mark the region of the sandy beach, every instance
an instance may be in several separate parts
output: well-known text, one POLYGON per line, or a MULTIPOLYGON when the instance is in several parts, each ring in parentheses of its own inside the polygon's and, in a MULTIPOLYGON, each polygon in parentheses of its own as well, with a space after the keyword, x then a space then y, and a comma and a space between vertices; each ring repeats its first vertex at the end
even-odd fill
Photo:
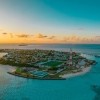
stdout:
POLYGON ((8 53, 1 52, 0 54, 0 58, 1 58, 7 54, 8 53))
POLYGON ((73 73, 61 75, 60 77, 65 78, 69 78, 82 75, 90 71, 91 67, 92 66, 88 67, 87 67, 83 69, 82 70, 81 72, 73 73))

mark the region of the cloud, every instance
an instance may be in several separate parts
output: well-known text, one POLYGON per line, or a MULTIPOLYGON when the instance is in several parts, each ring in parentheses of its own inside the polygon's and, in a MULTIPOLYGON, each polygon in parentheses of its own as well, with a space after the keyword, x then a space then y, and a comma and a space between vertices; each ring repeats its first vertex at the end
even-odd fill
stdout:
POLYGON ((100 40, 99 36, 97 39, 94 37, 83 37, 76 35, 72 35, 74 36, 67 36, 62 39, 62 42, 67 43, 65 42, 70 43, 95 43, 95 42, 100 40))
POLYGON ((95 41, 100 42, 100 36, 95 36, 94 39, 95 41))
POLYGON ((40 33, 37 35, 37 38, 43 38, 50 39, 54 39, 56 37, 54 36, 50 36, 44 35, 40 33))
POLYGON ((96 36, 96 38, 100 38, 100 36, 96 36))
POLYGON ((64 37, 62 40, 62 42, 67 42, 69 39, 70 38, 64 37))
POLYGON ((13 37, 13 35, 14 34, 5 32, 1 34, 6 35, 8 36, 9 34, 12 39, 13 37))
POLYGON ((33 35, 22 34, 18 35, 16 35, 17 37, 22 38, 29 38, 27 37, 31 36, 33 35))
POLYGON ((37 37, 40 38, 47 38, 49 36, 44 35, 40 33, 39 33, 37 37))
POLYGON ((0 31, 3 31, 3 29, 0 29, 0 31))
POLYGON ((9 34, 5 32, 1 34, 6 35, 9 34))
POLYGON ((17 36, 19 38, 27 38, 31 36, 32 36, 34 35, 22 34, 14 35, 13 33, 9 33, 5 32, 1 34, 9 36, 12 38, 15 36, 17 36))
POLYGON ((6 35, 10 35, 11 38, 13 38, 13 34, 11 33, 7 33, 5 32, 1 34, 6 35))
POLYGON ((11 38, 13 38, 13 33, 9 33, 11 38))
POLYGON ((78 28, 78 30, 82 31, 86 29, 83 28, 78 28))
POLYGON ((56 36, 52 36, 47 39, 54 39, 55 37, 56 36))

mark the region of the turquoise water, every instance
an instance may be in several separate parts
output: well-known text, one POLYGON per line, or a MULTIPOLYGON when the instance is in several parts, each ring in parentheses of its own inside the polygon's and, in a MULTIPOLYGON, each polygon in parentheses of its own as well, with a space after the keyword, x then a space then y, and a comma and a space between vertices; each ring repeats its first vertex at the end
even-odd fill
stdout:
MULTIPOLYGON (((96 93, 91 89, 91 85, 100 85, 100 63, 98 63, 98 64, 93 67, 92 67, 91 71, 87 73, 84 75, 79 76, 67 79, 68 80, 34 80, 22 78, 17 77, 7 74, 7 70, 8 71, 13 68, 10 67, 1 65, 0 66, 0 100, 94 100, 96 93)), ((97 61, 100 62, 100 60, 98 57, 97 61)))
POLYGON ((100 100, 100 88, 98 88, 98 92, 93 91, 91 87, 93 85, 95 85, 100 86, 100 58, 96 58, 93 56, 88 56, 90 55, 86 56, 90 59, 95 59, 98 63, 94 66, 92 68, 90 71, 91 72, 86 73, 86 74, 71 78, 70 78, 66 80, 35 80, 22 78, 14 76, 7 74, 7 71, 12 70, 12 67, 3 65, 0 65, 0 100, 100 100))

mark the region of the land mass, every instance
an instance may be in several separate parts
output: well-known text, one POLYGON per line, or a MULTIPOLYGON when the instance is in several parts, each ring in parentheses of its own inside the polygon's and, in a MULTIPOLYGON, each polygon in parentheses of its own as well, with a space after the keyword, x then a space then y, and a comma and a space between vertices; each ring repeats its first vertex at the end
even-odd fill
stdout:
POLYGON ((6 54, 4 56, 0 58, 0 64, 15 66, 16 66, 15 70, 8 73, 13 75, 26 78, 39 79, 47 79, 51 80, 55 79, 59 79, 63 80, 69 77, 70 77, 82 74, 87 72, 88 71, 89 71, 91 65, 95 64, 97 63, 93 60, 90 60, 84 57, 82 57, 80 53, 72 52, 72 50, 69 51, 71 52, 65 52, 50 50, 37 50, 39 49, 30 50, 12 49, 2 49, 0 50, 1 54, 2 52, 6 54))

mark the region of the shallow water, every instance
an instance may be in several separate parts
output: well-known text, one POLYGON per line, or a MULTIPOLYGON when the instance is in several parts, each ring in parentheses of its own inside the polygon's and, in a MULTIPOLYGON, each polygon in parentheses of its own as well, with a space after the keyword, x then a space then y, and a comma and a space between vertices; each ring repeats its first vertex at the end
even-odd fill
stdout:
MULTIPOLYGON (((100 58, 96 58, 93 56, 87 55, 83 55, 85 56, 89 59, 93 59, 97 61, 98 63, 94 66, 92 66, 92 69, 87 73, 86 74, 64 80, 35 80, 22 78, 7 74, 8 71, 12 70, 12 67, 10 66, 0 65, 0 100, 100 100, 100 88, 99 88, 98 88, 98 92, 97 92, 91 88, 92 85, 96 85, 99 87, 100 86, 100 58)), ((70 47, 75 49, 72 50, 79 51, 82 53, 90 53, 95 54, 93 53, 100 54, 100 45, 72 45, 74 46, 66 45, 48 45, 32 45, 21 47, 23 46, 9 45, 1 45, 0 48, 8 48, 13 49, 11 48, 28 49, 34 49, 36 48, 41 49, 45 48, 46 49, 60 50, 64 51, 69 50, 70 47)))
POLYGON ((99 96, 98 93, 97 93, 91 89, 92 84, 93 85, 97 85, 100 86, 100 58, 91 57, 91 59, 95 59, 98 63, 98 64, 92 67, 91 71, 87 73, 84 75, 79 76, 67 79, 68 80, 35 80, 22 78, 14 76, 7 74, 7 71, 12 70, 12 67, 3 65, 0 65, 0 100, 97 100, 95 99, 99 100, 98 97, 99 96))

